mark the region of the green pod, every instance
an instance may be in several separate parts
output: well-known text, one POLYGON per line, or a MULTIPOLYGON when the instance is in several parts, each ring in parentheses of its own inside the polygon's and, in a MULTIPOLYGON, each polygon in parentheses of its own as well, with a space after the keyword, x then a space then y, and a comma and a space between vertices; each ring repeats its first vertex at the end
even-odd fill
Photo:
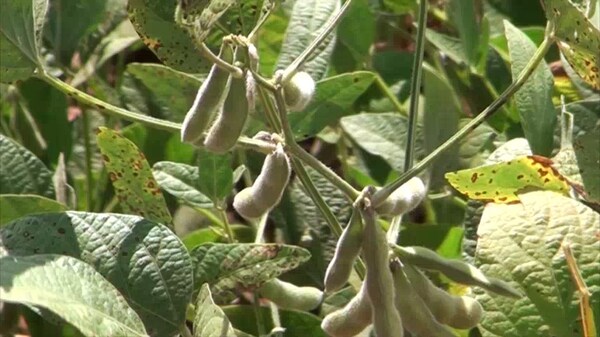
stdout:
POLYGON ((357 211, 353 210, 351 217, 348 224, 344 230, 337 243, 334 255, 328 266, 325 276, 325 292, 332 292, 337 290, 344 286, 348 280, 361 247, 363 236, 363 226, 361 218, 357 211))
POLYGON ((403 330, 401 318, 395 306, 394 284, 389 264, 389 248, 385 233, 377 223, 373 210, 369 208, 361 211, 365 227, 362 248, 366 266, 367 268, 365 282, 367 285, 367 291, 372 304, 373 313, 372 318, 375 333, 379 337, 403 337, 403 330))
POLYGON ((372 312, 371 303, 366 290, 367 286, 365 281, 362 285, 358 293, 348 302, 344 308, 335 311, 325 316, 321 324, 321 328, 330 336, 335 337, 351 337, 356 335, 362 331, 372 323, 372 312))
POLYGON ((232 78, 229 91, 222 107, 215 121, 209 130, 204 141, 204 146, 209 150, 216 153, 225 153, 234 147, 243 130, 249 111, 249 104, 247 96, 247 84, 246 77, 244 76, 241 78, 232 78))
POLYGON ((281 308, 308 311, 315 309, 320 305, 323 299, 323 292, 317 288, 311 287, 300 287, 290 283, 282 281, 278 279, 274 279, 267 282, 259 288, 260 295, 268 299, 279 307, 281 308))
POLYGON ((407 331, 416 336, 439 337, 455 337, 454 333, 437 321, 422 298, 417 293, 408 279, 399 263, 394 263, 392 270, 395 292, 395 305, 402 319, 403 324, 407 331))
POLYGON ((414 177, 393 191, 386 200, 380 205, 376 209, 379 214, 382 214, 396 216, 406 213, 417 207, 424 198, 427 192, 424 182, 418 177, 414 177))
POLYGON ((291 172, 289 160, 281 145, 282 144, 278 144, 276 150, 267 156, 264 162, 260 173, 252 186, 241 191, 234 197, 233 206, 239 214, 247 218, 256 218, 268 211, 278 204, 282 196, 290 176, 291 172))
POLYGON ((427 277, 414 267, 410 266, 405 266, 405 272, 413 287, 426 304, 438 322, 445 324, 458 329, 469 329, 475 327, 481 321, 483 314, 483 309, 479 303, 474 299, 468 296, 458 296, 452 295, 434 285, 427 277))
MULTIPOLYGON (((208 123, 225 98, 228 91, 230 79, 230 73, 214 64, 210 70, 209 74, 200 87, 198 91, 192 106, 186 115, 182 125, 181 134, 181 138, 182 142, 193 143, 197 143, 201 140, 208 123)), ((232 62, 233 58, 233 52, 230 45, 224 43, 218 56, 226 62, 232 62)))

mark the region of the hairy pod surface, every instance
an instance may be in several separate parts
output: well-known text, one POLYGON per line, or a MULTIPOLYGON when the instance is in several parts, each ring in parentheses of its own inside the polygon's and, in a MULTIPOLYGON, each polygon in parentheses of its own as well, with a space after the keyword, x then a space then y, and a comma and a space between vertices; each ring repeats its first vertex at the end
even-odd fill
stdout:
POLYGON ((282 147, 279 143, 276 150, 267 156, 264 162, 260 173, 252 186, 241 191, 234 197, 233 206, 240 215, 249 218, 257 218, 278 204, 282 196, 290 176, 291 172, 289 160, 282 147))
POLYGON ((426 195, 426 187, 422 180, 418 177, 414 177, 399 187, 393 192, 389 196, 382 204, 377 207, 377 213, 395 216, 407 213, 419 205, 426 195))
POLYGON ((353 211, 348 224, 342 233, 337 243, 334 255, 328 266, 325 276, 325 292, 332 292, 337 290, 344 286, 348 280, 354 265, 354 263, 361 249, 363 237, 363 226, 361 217, 357 211, 353 211))
POLYGON ((323 297, 323 292, 315 287, 300 287, 290 283, 282 281, 278 279, 274 279, 265 283, 259 290, 260 294, 274 303, 279 307, 304 311, 309 311, 315 309, 321 304, 323 297))
POLYGON ((221 110, 215 121, 209 130, 207 135, 204 141, 204 145, 207 149, 216 153, 225 153, 234 147, 243 130, 249 111, 249 104, 247 96, 247 78, 245 76, 241 78, 232 78, 230 88, 221 110))
MULTIPOLYGON (((213 65, 208 76, 201 85, 198 91, 192 106, 186 115, 183 122, 181 132, 181 141, 194 144, 199 142, 211 118, 221 105, 227 94, 230 83, 230 73, 226 70, 220 68, 216 65, 213 65)), ((218 56, 225 61, 229 62, 233 62, 233 52, 230 46, 224 43, 218 56)))
POLYGON ((416 336, 439 337, 455 337, 454 333, 437 321, 423 300, 414 289, 404 272, 403 268, 398 263, 394 263, 392 269, 395 291, 395 305, 402 319, 403 324, 407 331, 416 336))
POLYGON ((362 247, 367 269, 365 280, 369 297, 371 301, 373 310, 372 319, 375 333, 379 337, 403 337, 403 330, 401 318, 395 306, 394 282, 389 265, 389 248, 385 234, 381 227, 377 224, 373 210, 369 208, 365 210, 361 210, 362 217, 364 222, 364 238, 362 247))
POLYGON ((367 293, 366 280, 362 285, 358 293, 342 308, 327 315, 323 320, 320 327, 329 335, 333 337, 351 337, 356 335, 362 331, 372 323, 372 313, 371 302, 367 293))
POLYGON ((283 90, 284 94, 284 98, 287 106, 290 111, 303 111, 310 102, 314 94, 316 86, 315 82, 309 74, 305 72, 297 72, 284 86, 283 90))
POLYGON ((445 324, 458 329, 469 329, 475 327, 481 321, 483 314, 483 309, 479 303, 474 299, 468 296, 458 296, 452 295, 434 285, 425 275, 415 268, 411 266, 406 266, 405 272, 409 279, 415 290, 427 305, 439 323, 445 324))

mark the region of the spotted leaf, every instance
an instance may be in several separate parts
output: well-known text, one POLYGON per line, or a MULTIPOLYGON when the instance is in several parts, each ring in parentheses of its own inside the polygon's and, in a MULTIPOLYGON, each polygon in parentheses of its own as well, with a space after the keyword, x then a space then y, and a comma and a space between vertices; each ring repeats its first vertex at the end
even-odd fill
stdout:
POLYGON ((570 190, 565 178, 553 167, 550 159, 536 155, 517 158, 506 162, 448 173, 445 176, 452 186, 460 192, 472 199, 502 203, 512 203, 519 202, 518 194, 533 189, 538 189, 554 191, 565 194, 570 190))
POLYGON ((157 182, 154 178, 150 167, 143 153, 132 142, 113 130, 101 127, 97 135, 97 140, 108 174, 120 203, 121 208, 127 213, 140 215, 150 220, 168 224, 172 219, 168 211, 164 197, 157 182))
POLYGON ((600 90, 600 56, 600 32, 572 2, 568 0, 545 0, 545 9, 548 20, 554 23, 555 29, 555 35, 558 40, 558 46, 571 66, 583 80, 592 86, 595 90, 600 90))

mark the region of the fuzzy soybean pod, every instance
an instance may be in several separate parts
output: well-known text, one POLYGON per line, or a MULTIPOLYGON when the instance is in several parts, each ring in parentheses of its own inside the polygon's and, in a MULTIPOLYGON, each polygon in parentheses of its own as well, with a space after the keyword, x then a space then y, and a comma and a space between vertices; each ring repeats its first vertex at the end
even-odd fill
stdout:
POLYGON ((359 213, 354 209, 348 224, 345 228, 337 243, 334 255, 328 266, 325 276, 325 292, 329 293, 337 290, 344 286, 348 280, 354 265, 355 260, 360 252, 363 236, 363 224, 359 213))
POLYGON ((407 213, 419 205, 419 204, 424 198, 427 192, 424 182, 418 177, 414 177, 395 190, 389 196, 382 204, 377 207, 377 213, 395 216, 407 213))
POLYGON ((392 271, 396 296, 395 299, 395 305, 401 317, 405 328, 413 335, 427 337, 454 337, 455 335, 446 327, 437 321, 422 298, 416 292, 405 274, 401 265, 396 261, 392 266, 392 271))
POLYGON ((249 111, 249 104, 247 96, 247 79, 245 75, 240 78, 232 78, 229 91, 222 107, 215 121, 209 130, 204 141, 204 146, 209 150, 216 153, 225 153, 234 147, 243 130, 249 111))
POLYGON ((281 308, 292 309, 304 311, 309 311, 315 309, 321 304, 323 297, 323 292, 315 287, 300 287, 288 282, 282 281, 278 279, 274 279, 265 283, 259 290, 260 294, 274 303, 281 308))
POLYGON ((278 144, 275 151, 268 155, 264 162, 260 173, 253 185, 242 190, 234 197, 233 206, 239 214, 247 218, 257 218, 278 204, 284 191, 290 176, 291 171, 289 160, 280 143, 278 144))
POLYGON ((368 295, 366 281, 362 285, 359 291, 342 309, 332 312, 325 317, 321 323, 321 327, 329 336, 336 337, 351 337, 356 335, 362 331, 372 323, 372 313, 371 302, 368 295))
POLYGON ((285 102, 290 111, 302 111, 310 102, 314 94, 316 86, 315 82, 309 74, 305 72, 298 72, 293 75, 289 82, 285 84, 283 89, 285 102))
POLYGON ((395 305, 394 283, 389 264, 389 248, 385 234, 381 227, 377 224, 373 209, 369 207, 360 211, 365 225, 362 249, 367 269, 366 273, 365 282, 367 285, 367 291, 372 304, 372 319, 375 333, 379 337, 403 337, 403 331, 402 322, 395 305))
MULTIPOLYGON (((214 64, 207 77, 202 84, 198 91, 192 106, 185 116, 182 126, 181 133, 181 141, 189 143, 198 144, 201 139, 209 121, 217 110, 222 105, 228 91, 230 80, 230 73, 214 64)), ((233 62, 233 51, 229 44, 224 43, 218 56, 226 62, 233 62)))
POLYGON ((475 327, 480 321, 483 315, 483 310, 480 304, 474 299, 468 296, 458 296, 452 295, 434 285, 427 277, 414 267, 410 266, 405 266, 405 272, 409 279, 415 290, 427 305, 438 322, 445 324, 458 329, 469 329, 475 327))

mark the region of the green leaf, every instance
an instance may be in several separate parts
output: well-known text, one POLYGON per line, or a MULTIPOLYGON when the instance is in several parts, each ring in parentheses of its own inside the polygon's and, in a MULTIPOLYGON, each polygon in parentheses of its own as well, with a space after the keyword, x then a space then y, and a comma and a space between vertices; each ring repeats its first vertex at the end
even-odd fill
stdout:
POLYGON ((268 12, 275 4, 276 0, 234 0, 232 5, 219 19, 219 28, 230 34, 235 34, 247 36, 255 27, 260 18, 268 12))
POLYGON ((473 66, 477 64, 480 56, 479 53, 479 49, 481 31, 475 14, 475 3, 471 1, 455 0, 451 0, 447 5, 448 16, 458 31, 463 50, 469 65, 473 66))
MULTIPOLYGON (((212 227, 195 230, 186 234, 182 239, 182 240, 188 251, 204 243, 226 243, 228 239, 226 233, 221 229, 217 229, 212 227)), ((246 225, 234 224, 229 226, 230 227, 237 242, 247 243, 254 242, 255 233, 252 227, 246 225)))
POLYGON ((236 337, 236 334, 229 320, 221 308, 215 304, 211 296, 209 284, 205 283, 201 287, 197 299, 195 318, 193 324, 195 337, 236 337))
MULTIPOLYGON (((320 328, 321 320, 316 316, 306 312, 291 310, 286 310, 278 309, 281 327, 285 328, 285 337, 325 337, 328 335, 320 328)), ((223 307, 224 312, 230 320, 234 327, 252 335, 258 336, 256 319, 254 307, 249 305, 233 305, 223 307)), ((272 321, 271 310, 267 307, 258 307, 263 326, 269 331, 275 327, 272 321)))
POLYGON ((127 65, 126 73, 132 76, 141 83, 156 104, 159 105, 160 117, 166 119, 176 122, 182 122, 187 112, 192 105, 199 87, 202 82, 195 77, 158 64, 131 63, 127 65))
POLYGON ((369 87, 373 82, 375 78, 375 74, 371 72, 360 71, 331 77, 317 83, 315 96, 307 108, 303 111, 290 113, 289 118, 290 124, 294 133, 298 139, 304 139, 315 135, 328 125, 334 124, 342 117, 353 113, 351 108, 354 103, 369 87))
POLYGON ((156 54, 159 59, 166 65, 180 71, 195 73, 199 73, 207 70, 210 64, 200 57, 193 41, 186 31, 175 24, 174 17, 176 1, 148 0, 129 0, 127 9, 130 19, 145 45, 156 54))
POLYGON ((233 171, 231 167, 231 154, 216 154, 201 148, 198 152, 198 183, 199 191, 213 200, 214 204, 218 204, 230 194, 233 187, 233 171))
POLYGON ((111 335, 134 336, 147 336, 144 326, 138 315, 131 309, 118 291, 89 265, 71 257, 55 255, 39 255, 41 256, 19 257, 7 256, 0 259, 0 298, 4 301, 45 308, 50 310, 74 326, 86 336, 107 336, 111 335))
POLYGON ((476 263, 487 276, 500 278, 521 289, 527 297, 515 300, 478 291, 477 297, 487 313, 479 326, 484 337, 561 336, 583 337, 579 309, 579 297, 567 266, 561 245, 568 244, 571 248, 584 281, 591 294, 591 308, 600 308, 600 278, 598 272, 600 265, 600 241, 596 238, 600 227, 600 215, 577 201, 549 191, 537 191, 521 195, 521 204, 504 205, 498 204, 487 204, 478 231, 479 239, 476 255, 476 263))
POLYGON ((426 38, 436 47, 443 53, 451 59, 458 64, 469 64, 465 51, 460 39, 454 37, 439 33, 437 31, 428 28, 426 31, 426 38))
POLYGON ((600 204, 600 174, 599 176, 598 171, 600 160, 600 128, 581 137, 578 137, 573 145, 583 183, 584 189, 587 195, 587 199, 600 204))
MULTIPOLYGON (((554 25, 554 33, 556 38, 558 38, 558 46, 570 65, 581 78, 595 89, 600 91, 600 58, 597 51, 600 50, 600 32, 576 6, 570 0, 544 0, 546 16, 554 25)), ((592 0, 589 3, 596 1, 592 0)))
MULTIPOLYGON (((277 64, 276 69, 284 69, 294 61, 309 45, 324 27, 327 21, 337 12, 340 7, 340 1, 336 0, 303 0, 305 1, 295 1, 292 13, 283 43, 277 64)), ((310 60, 304 64, 304 70, 310 74, 315 81, 322 79, 326 74, 330 57, 333 51, 336 39, 335 31, 330 34, 316 50, 310 60)))
POLYGON ((214 205, 210 198, 200 192, 199 181, 199 171, 198 167, 191 166, 183 164, 165 161, 155 163, 152 169, 154 176, 161 188, 179 199, 185 203, 192 207, 205 208, 212 208, 214 205))
MULTIPOLYGON (((341 125, 344 131, 361 147, 368 152, 381 157, 394 169, 398 171, 403 171, 406 144, 407 124, 407 118, 396 113, 363 113, 356 115, 343 117, 341 120, 341 125)), ((417 137, 416 150, 417 158, 423 155, 423 145, 420 128, 417 128, 417 137)))
POLYGON ((491 165, 447 173, 446 177, 453 187, 471 199, 489 201, 500 203, 514 203, 520 200, 518 194, 530 189, 541 189, 558 192, 564 194, 568 194, 570 189, 565 178, 552 166, 552 161, 547 158, 536 155, 532 156, 520 157, 509 161, 491 165))
POLYGON ((23 79, 27 68, 32 70, 36 65, 40 65, 39 52, 41 45, 42 32, 48 7, 48 0, 5 0, 2 4, 2 9, 0 12, 0 27, 2 47, 2 65, 0 69, 2 76, 2 82, 11 82, 18 79, 23 79), (26 67, 27 61, 31 64, 31 68, 26 67), (3 52, 7 52, 6 56, 3 52))
POLYGON ((0 227, 11 221, 30 214, 52 212, 59 212, 67 210, 66 206, 51 199, 36 195, 26 195, 4 194, 0 196, 0 220, 0 227))
POLYGON ((337 28, 337 37, 336 46, 332 58, 337 72, 341 73, 363 68, 363 64, 370 55, 370 50, 375 38, 375 16, 369 5, 369 0, 354 0, 342 19, 337 28))
POLYGON ((274 73, 278 57, 285 34, 285 31, 288 24, 288 19, 280 5, 279 8, 272 13, 259 31, 259 35, 257 49, 258 47, 260 58, 260 64, 259 68, 261 73, 265 75, 271 75, 274 73))
POLYGON ((252 287, 259 286, 263 283, 299 266, 310 258, 310 253, 301 247, 277 244, 227 244, 209 243, 198 246, 190 252, 194 266, 194 282, 197 290, 203 283, 209 283, 214 296, 218 299, 231 298, 232 291, 241 287, 252 287))
POLYGON ((149 165, 144 156, 134 144, 113 130, 101 127, 97 135, 97 140, 107 171, 123 210, 128 213, 140 215, 154 221, 170 223, 172 219, 163 196, 157 183, 153 176, 149 165))
MULTIPOLYGON (((552 100, 553 77, 549 67, 545 62, 541 62, 515 96, 516 104, 524 132, 534 154, 546 156, 550 156, 553 149, 553 134, 557 119, 552 100)), ((536 47, 526 35, 506 20, 505 27, 511 59, 511 69, 514 81, 535 53, 536 47)))
POLYGON ((52 180, 53 173, 33 154, 19 144, 4 135, 0 134, 0 167, 2 167, 0 174, 0 194, 36 194, 50 198, 54 198, 54 188, 52 180))
POLYGON ((192 268, 189 255, 181 242, 167 227, 136 216, 119 214, 75 212, 65 212, 29 216, 15 220, 0 229, 0 251, 5 250, 9 255, 62 254, 78 258, 91 265, 119 290, 141 317, 149 333, 154 336, 164 336, 174 334, 183 322, 187 305, 190 300, 193 285, 192 268))
POLYGON ((415 0, 383 0, 383 3, 387 9, 396 14, 406 14, 411 12, 414 11, 417 6, 417 1, 415 0))

